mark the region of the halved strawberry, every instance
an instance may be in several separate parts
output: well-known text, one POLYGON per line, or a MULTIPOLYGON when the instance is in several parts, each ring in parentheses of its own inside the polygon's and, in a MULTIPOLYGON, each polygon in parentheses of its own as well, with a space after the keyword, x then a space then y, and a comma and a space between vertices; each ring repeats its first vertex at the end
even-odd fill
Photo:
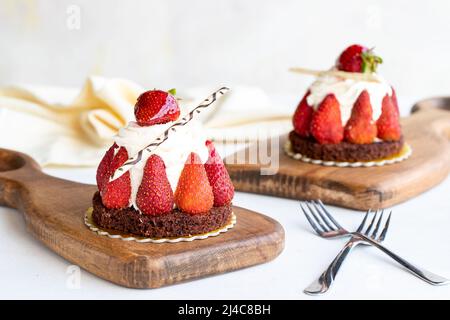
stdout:
POLYGON ((340 105, 334 94, 328 94, 321 103, 318 108, 313 114, 311 122, 310 131, 314 138, 321 144, 335 144, 340 143, 343 139, 344 131, 341 120, 340 105))
POLYGON ((231 203, 231 201, 234 195, 234 187, 229 176, 229 174, 224 164, 222 159, 219 155, 214 146, 210 140, 206 141, 206 145, 209 151, 209 157, 207 161, 204 165, 207 175, 210 184, 212 188, 214 199, 214 207, 223 206, 231 203))
POLYGON ((393 100, 390 96, 386 94, 382 101, 382 113, 376 123, 378 132, 377 137, 385 141, 398 141, 401 137, 401 129, 399 121, 399 115, 393 100))
POLYGON ((136 196, 136 203, 138 207, 144 214, 153 215, 168 213, 172 211, 174 204, 174 199, 173 192, 167 177, 164 162, 160 156, 153 154, 148 159, 144 168, 143 177, 136 196))
POLYGON ((214 199, 213 193, 203 164, 199 156, 195 153, 190 153, 179 178, 177 187, 175 193, 175 202, 178 208, 184 212, 194 214, 206 213, 213 207, 214 199))
MULTIPOLYGON (((109 177, 100 192, 102 199, 103 204, 108 208, 121 208, 128 207, 131 194, 131 187, 130 174, 131 173, 127 172, 115 180, 109 182, 109 177)), ((111 162, 111 173, 118 169, 128 158, 128 153, 124 147, 120 147, 119 151, 118 151, 111 162)))
POLYGON ((373 122, 372 117, 373 113, 368 92, 365 90, 361 92, 361 93, 355 102, 352 111, 351 116, 346 125, 344 131, 344 136, 347 141, 352 143, 359 144, 368 144, 373 142, 377 134, 377 128, 375 123, 373 122))
POLYGON ((311 92, 309 90, 304 96, 300 102, 294 114, 293 119, 293 124, 295 132, 301 136, 306 137, 310 136, 310 125, 312 117, 313 112, 313 108, 307 104, 307 98, 311 92))
POLYGON ((157 90, 152 90, 142 93, 138 98, 134 109, 136 120, 140 126, 148 126, 156 124, 161 124, 177 120, 180 114, 180 110, 176 98, 172 95, 176 92, 173 89, 168 92, 157 90))
POLYGON ((109 180, 110 177, 112 173, 111 170, 111 163, 113 159, 115 149, 119 147, 117 145, 115 142, 108 150, 105 154, 100 163, 97 169, 96 178, 98 189, 99 190, 101 191, 109 180))

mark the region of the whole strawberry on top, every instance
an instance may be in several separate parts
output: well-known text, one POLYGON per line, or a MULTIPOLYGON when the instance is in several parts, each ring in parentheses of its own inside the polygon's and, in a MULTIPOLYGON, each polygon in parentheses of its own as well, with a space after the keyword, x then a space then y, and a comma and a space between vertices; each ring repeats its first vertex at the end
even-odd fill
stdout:
POLYGON ((378 64, 382 64, 383 60, 373 52, 373 49, 369 49, 363 46, 355 44, 350 46, 343 51, 339 57, 336 64, 337 69, 342 71, 353 72, 359 72, 363 73, 370 72, 376 72, 378 64))
POLYGON ((400 152, 403 147, 403 138, 399 118, 399 109, 395 89, 377 73, 377 68, 384 61, 371 49, 363 45, 355 44, 348 47, 340 53, 331 69, 324 71, 317 72, 317 78, 307 89, 292 118, 294 130, 290 133, 289 138, 291 151, 313 159, 348 162, 367 161, 389 157, 400 152))
POLYGON ((156 124, 161 124, 177 120, 180 114, 180 110, 177 101, 175 97, 176 91, 174 88, 166 92, 161 90, 152 90, 142 93, 137 100, 134 111, 137 123, 142 126, 150 126, 156 124))

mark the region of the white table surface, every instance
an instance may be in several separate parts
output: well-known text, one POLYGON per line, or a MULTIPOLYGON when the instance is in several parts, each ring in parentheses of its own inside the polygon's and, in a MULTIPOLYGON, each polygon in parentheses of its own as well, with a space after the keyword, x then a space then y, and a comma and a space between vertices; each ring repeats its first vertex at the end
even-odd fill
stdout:
MULTIPOLYGON (((299 209, 298 201, 238 192, 234 199, 234 204, 262 213, 278 220, 286 231, 285 249, 277 259, 265 264, 229 273, 158 289, 139 290, 120 287, 81 270, 79 286, 73 286, 73 267, 70 263, 51 251, 27 233, 22 215, 16 210, 0 207, 0 298, 79 299, 328 299, 409 299, 450 299, 450 286, 434 287, 416 278, 374 248, 362 247, 356 248, 340 271, 337 281, 329 293, 321 297, 309 297, 301 291, 323 271, 347 240, 324 240, 314 234, 299 209)), ((440 185, 417 197, 393 208, 394 213, 385 245, 416 264, 441 275, 450 277, 450 203, 449 199, 450 179, 446 178, 440 185)), ((77 169, 44 169, 47 173, 70 180, 91 183, 95 182, 95 168, 77 169)), ((360 212, 332 207, 337 219, 348 228, 356 228, 363 216, 360 212)))

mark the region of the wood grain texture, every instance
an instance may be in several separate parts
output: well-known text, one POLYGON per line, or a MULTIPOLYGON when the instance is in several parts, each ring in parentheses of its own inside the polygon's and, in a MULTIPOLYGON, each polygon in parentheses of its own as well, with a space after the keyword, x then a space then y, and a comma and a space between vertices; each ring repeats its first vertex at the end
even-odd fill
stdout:
POLYGON ((97 186, 77 183, 45 175, 31 158, 21 153, 0 149, 0 205, 16 208, 24 214, 27 230, 51 249, 71 262, 100 277, 123 286, 135 288, 154 288, 234 270, 266 262, 273 259, 280 254, 284 247, 284 230, 278 222, 266 216, 238 207, 233 207, 237 218, 237 225, 226 233, 210 238, 191 242, 158 244, 129 242, 97 235, 88 229, 83 222, 86 209, 91 206, 91 200, 97 186))
POLYGON ((413 108, 414 114, 401 120, 406 142, 412 146, 413 153, 410 158, 402 162, 381 167, 359 168, 340 168, 309 164, 289 158, 282 150, 287 137, 281 137, 279 147, 273 157, 279 157, 279 168, 275 175, 261 175, 261 169, 266 167, 257 162, 252 164, 240 164, 236 159, 243 159, 251 153, 258 152, 258 147, 254 145, 227 158, 225 162, 236 189, 240 191, 250 192, 296 199, 320 199, 326 203, 355 209, 364 210, 371 208, 385 208, 405 201, 429 189, 444 180, 450 170, 450 98, 424 100, 413 108))

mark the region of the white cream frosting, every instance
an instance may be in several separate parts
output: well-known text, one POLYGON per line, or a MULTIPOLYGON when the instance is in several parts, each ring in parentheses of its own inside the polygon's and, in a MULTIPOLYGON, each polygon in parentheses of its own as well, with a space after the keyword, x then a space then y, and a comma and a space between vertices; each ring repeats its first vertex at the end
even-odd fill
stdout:
MULTIPOLYGON (((208 157, 208 150, 205 145, 206 137, 204 136, 201 122, 195 119, 193 119, 184 126, 177 127, 176 131, 170 133, 168 139, 159 146, 153 153, 159 155, 165 163, 167 176, 173 191, 175 192, 179 177, 189 154, 193 152, 197 153, 200 157, 203 163, 207 161, 208 157)), ((148 126, 141 126, 134 122, 129 122, 127 126, 120 129, 114 140, 118 146, 126 148, 129 156, 132 156, 142 149, 161 135, 173 122, 158 125, 148 126)), ((142 180, 143 174, 143 170, 149 156, 149 154, 138 163, 130 169, 131 191, 130 205, 137 209, 136 200, 136 195, 142 180)))
POLYGON ((376 121, 381 114, 382 108, 382 100, 387 93, 390 97, 392 94, 392 88, 383 78, 377 75, 380 82, 373 82, 349 79, 345 79, 329 75, 325 75, 317 78, 315 82, 309 87, 310 93, 307 99, 308 104, 316 110, 325 97, 329 94, 333 93, 339 102, 340 106, 342 124, 345 125, 350 117, 353 106, 362 91, 367 90, 369 94, 373 112, 373 120, 376 121))

